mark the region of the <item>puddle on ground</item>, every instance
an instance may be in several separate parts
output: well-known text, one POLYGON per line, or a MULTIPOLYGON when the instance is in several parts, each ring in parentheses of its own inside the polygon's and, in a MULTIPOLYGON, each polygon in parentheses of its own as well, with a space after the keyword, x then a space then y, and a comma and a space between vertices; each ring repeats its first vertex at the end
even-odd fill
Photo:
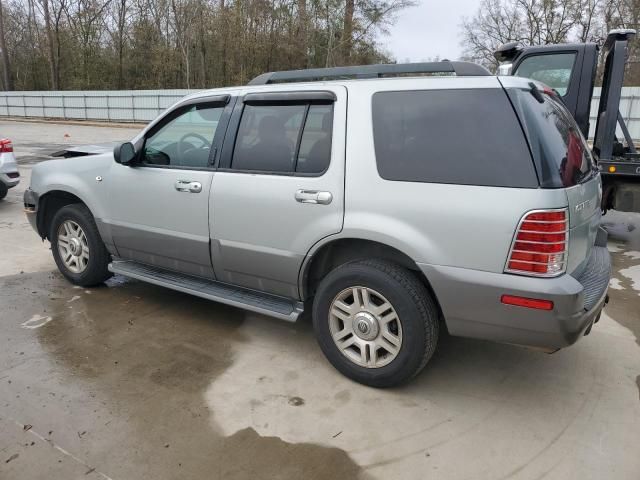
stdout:
MULTIPOLYGON (((0 401, 4 411, 36 427, 113 478, 252 478, 297 479, 365 477, 370 471, 392 474, 396 470, 427 473, 446 468, 462 451, 469 461, 457 467, 470 477, 487 467, 481 462, 499 450, 515 449, 505 467, 541 474, 546 465, 566 460, 577 473, 594 470, 592 445, 576 448, 575 438, 608 438, 603 455, 613 465, 621 462, 628 436, 620 437, 606 425, 634 420, 624 408, 597 409, 605 397, 609 403, 634 398, 637 370, 620 372, 593 353, 593 347, 603 348, 603 337, 592 336, 569 350, 548 356, 511 346, 446 337, 424 373, 405 388, 381 391, 356 385, 332 369, 316 346, 309 324, 288 325, 197 298, 117 276, 102 287, 89 290, 71 287, 56 271, 0 277, 0 300, 3 306, 2 325, 10 333, 0 341, 0 364, 8 364, 1 376, 0 401), (626 386, 626 390, 611 392, 608 382, 626 386), (19 325, 32 320, 40 327, 26 330, 19 325), (517 442, 509 435, 519 431, 517 442)), ((624 271, 639 264, 627 238, 613 240, 612 256, 618 289, 611 288, 607 315, 632 331, 640 344, 638 292, 624 271)))
MULTIPOLYGON (((47 323, 16 338, 7 338, 15 348, 3 350, 9 354, 34 359, 35 372, 27 367, 25 377, 19 364, 5 372, 2 382, 10 382, 0 397, 11 416, 23 416, 43 431, 50 429, 58 443, 97 461, 99 470, 114 478, 204 478, 238 479, 251 478, 296 479, 355 478, 363 476, 360 467, 341 449, 301 442, 292 444, 273 436, 261 436, 253 428, 245 428, 228 436, 210 422, 211 410, 203 398, 206 388, 234 363, 232 344, 244 344, 246 339, 237 331, 246 318, 243 311, 144 283, 115 277, 104 286, 87 291, 71 287, 57 272, 16 275, 0 279, 0 297, 7 310, 3 322, 17 325, 34 318, 51 318, 47 323), (40 402, 47 413, 35 414, 31 408, 40 402), (31 407, 22 406, 22 397, 28 398, 31 407)), ((292 408, 304 408, 304 399, 290 398, 292 408)))
POLYGON ((612 268, 612 278, 609 290, 609 302, 605 308, 608 315, 618 323, 632 331, 635 336, 637 343, 640 347, 640 256, 636 255, 638 251, 626 251, 623 244, 620 249, 611 252, 612 268))

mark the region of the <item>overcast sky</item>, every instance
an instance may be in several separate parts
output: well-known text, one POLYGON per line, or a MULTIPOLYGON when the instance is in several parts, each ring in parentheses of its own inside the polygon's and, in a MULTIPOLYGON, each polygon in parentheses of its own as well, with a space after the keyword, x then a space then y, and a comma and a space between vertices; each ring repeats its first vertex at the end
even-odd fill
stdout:
POLYGON ((460 39, 460 25, 462 16, 472 16, 478 7, 478 0, 418 0, 418 5, 405 10, 399 15, 395 24, 390 30, 390 35, 381 37, 380 41, 399 63, 407 60, 415 62, 427 60, 436 56, 453 60, 458 58, 461 54, 460 39))

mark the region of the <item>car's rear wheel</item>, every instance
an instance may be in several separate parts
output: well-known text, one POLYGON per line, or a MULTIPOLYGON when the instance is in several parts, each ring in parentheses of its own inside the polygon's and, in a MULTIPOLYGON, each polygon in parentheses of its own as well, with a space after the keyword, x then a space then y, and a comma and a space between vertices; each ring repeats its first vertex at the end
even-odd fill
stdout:
POLYGON ((316 293, 313 306, 313 324, 321 348, 334 367, 349 378, 364 384, 376 387, 390 387, 408 380, 421 371, 434 353, 438 337, 438 311, 431 295, 414 273, 396 264, 380 260, 370 260, 344 264, 331 272, 322 280, 316 293))
POLYGON ((110 256, 103 243, 92 215, 88 209, 82 204, 72 204, 64 207, 57 211, 50 224, 49 239, 51 243, 54 259, 61 273, 74 284, 86 287, 96 285, 103 282, 112 275, 107 268, 110 261, 110 256))
POLYGON ((0 200, 4 199, 6 196, 8 192, 8 187, 2 182, 0 182, 0 200))

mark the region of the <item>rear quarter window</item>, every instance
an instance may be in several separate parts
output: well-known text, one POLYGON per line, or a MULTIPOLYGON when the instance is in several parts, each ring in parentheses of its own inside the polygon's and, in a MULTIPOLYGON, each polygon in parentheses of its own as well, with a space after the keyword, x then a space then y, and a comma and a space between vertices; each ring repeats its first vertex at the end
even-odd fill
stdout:
POLYGON ((527 188, 538 188, 537 177, 523 132, 513 109, 503 89, 457 89, 453 90, 436 90, 381 92, 374 93, 372 101, 374 142, 378 172, 386 180, 527 188))
POLYGON ((577 124, 562 102, 557 96, 544 93, 540 94, 541 101, 535 98, 530 89, 513 89, 507 89, 507 91, 518 114, 528 139, 531 149, 540 177, 541 186, 547 188, 555 188, 570 187, 586 181, 594 176, 596 169, 595 164, 589 148, 577 124))

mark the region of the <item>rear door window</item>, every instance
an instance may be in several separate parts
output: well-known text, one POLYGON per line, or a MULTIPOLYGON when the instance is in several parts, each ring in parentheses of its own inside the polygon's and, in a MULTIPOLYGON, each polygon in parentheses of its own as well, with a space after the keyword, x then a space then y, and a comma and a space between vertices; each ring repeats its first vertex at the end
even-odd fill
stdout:
POLYGON ((329 167, 332 141, 333 105, 311 105, 309 109, 305 125, 300 144, 297 162, 296 172, 306 174, 318 174, 323 172, 329 167))
POLYGON ((303 103, 284 105, 245 105, 238 130, 231 166, 234 171, 244 171, 266 173, 313 175, 320 175, 326 171, 330 162, 332 140, 333 104, 318 104, 303 103))
POLYGON ((258 171, 285 173, 293 172, 295 167, 295 149, 303 121, 307 105, 288 105, 264 106, 246 105, 243 113, 238 132, 234 154, 231 167, 235 170, 258 171))
POLYGON ((559 98, 552 94, 540 92, 537 99, 529 87, 524 89, 508 89, 508 93, 512 100, 527 135, 531 149, 541 177, 541 186, 549 188, 570 187, 588 180, 595 174, 595 164, 587 144, 575 121, 559 98))
POLYGON ((373 94, 373 130, 377 165, 380 176, 388 180, 528 188, 536 188, 538 183, 536 174, 522 129, 503 89, 457 89, 453 90, 435 90, 380 92, 373 94))

